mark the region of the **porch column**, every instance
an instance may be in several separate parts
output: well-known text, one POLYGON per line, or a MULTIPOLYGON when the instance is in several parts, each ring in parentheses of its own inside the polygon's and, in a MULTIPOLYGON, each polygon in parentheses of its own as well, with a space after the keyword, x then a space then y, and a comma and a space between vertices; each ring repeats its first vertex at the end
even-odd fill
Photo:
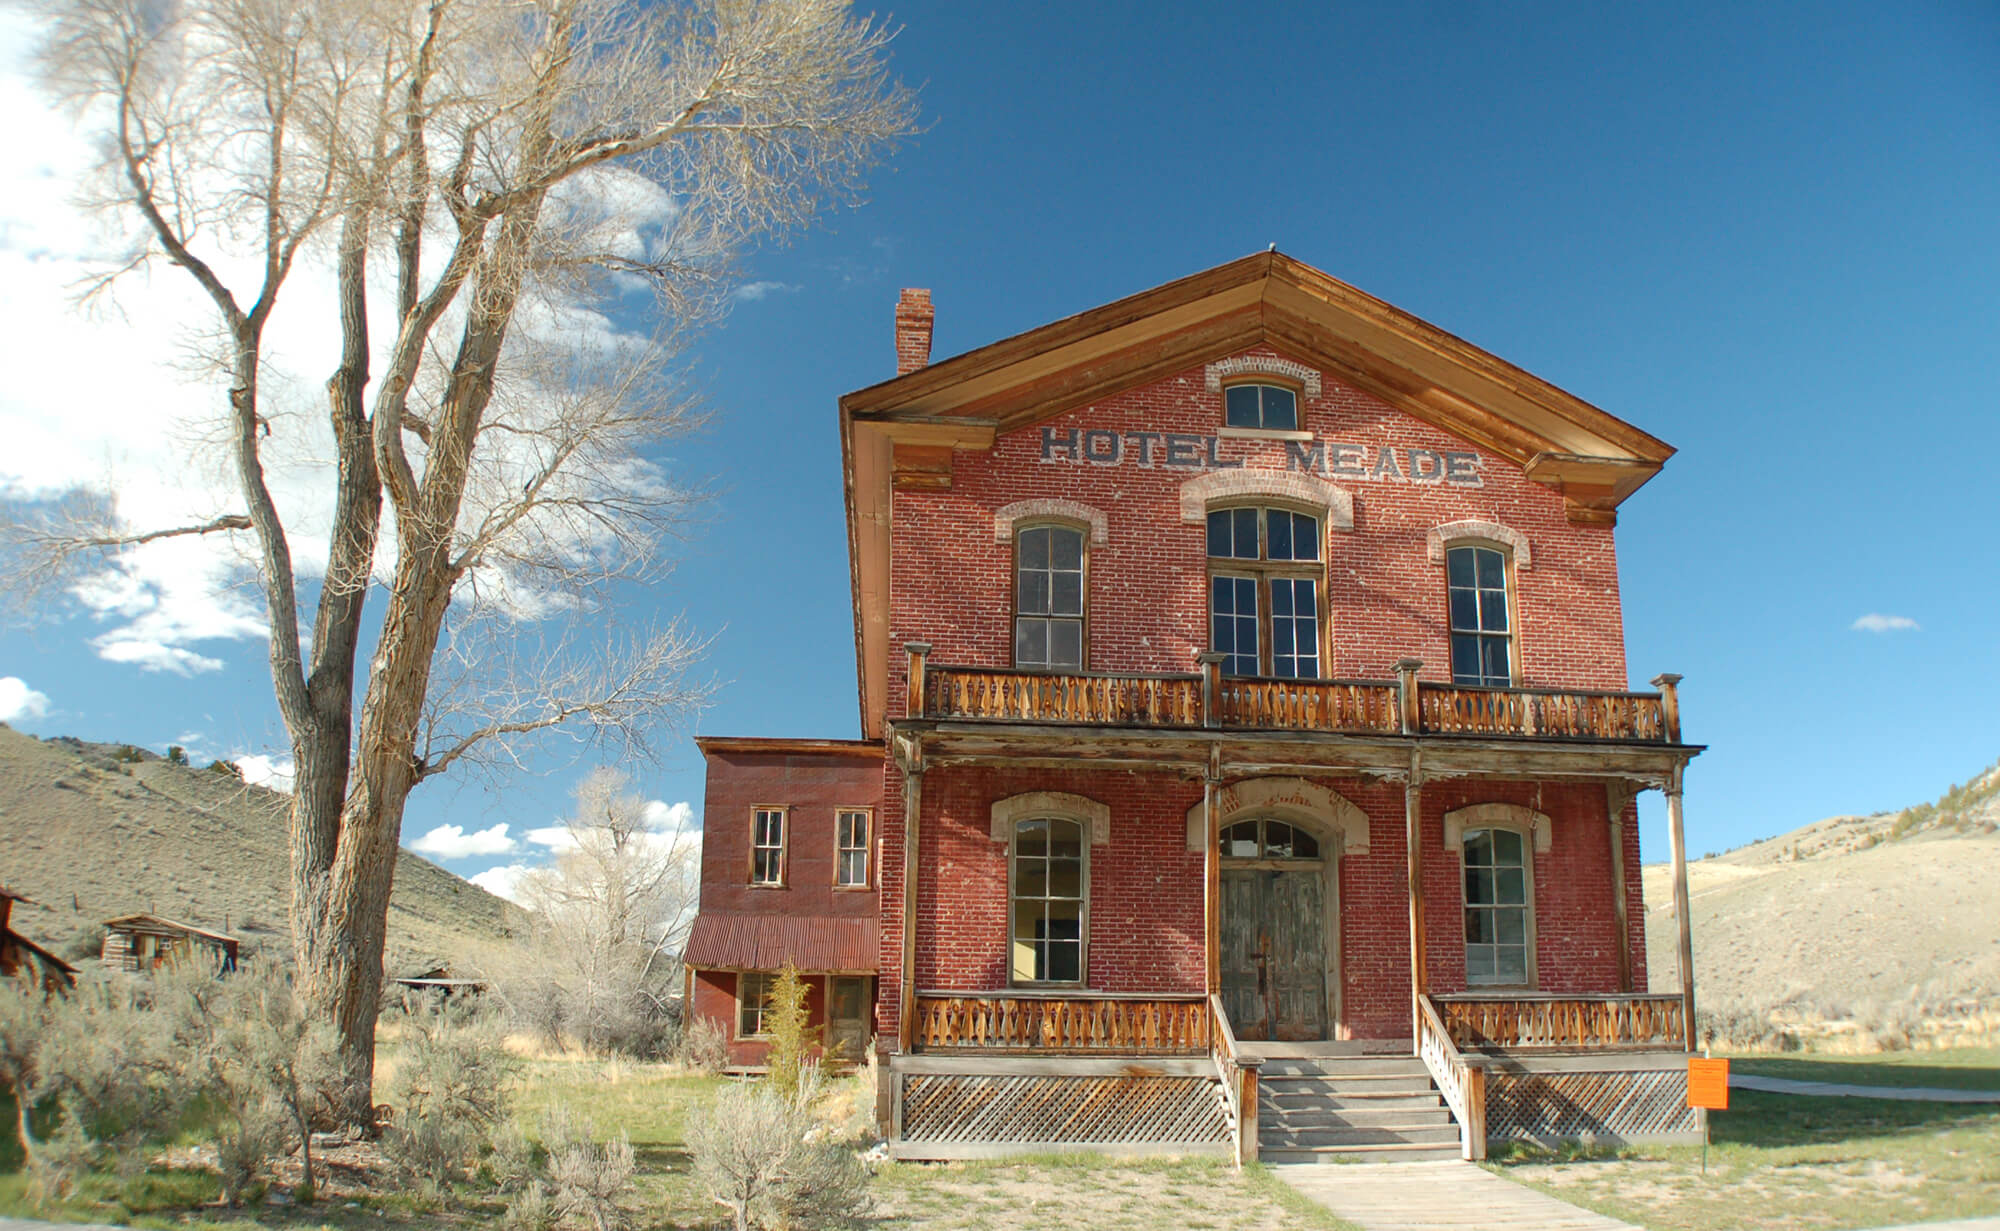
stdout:
POLYGON ((1607 810, 1607 829, 1610 851, 1614 923, 1616 930, 1619 992, 1629 993, 1634 991, 1624 853, 1623 812, 1632 799, 1632 790, 1624 782, 1608 782, 1605 787, 1607 810))
POLYGON ((916 946, 919 867, 917 857, 919 843, 923 769, 920 746, 904 767, 904 825, 902 855, 902 874, 903 880, 901 974, 898 1034, 899 1050, 904 1054, 911 1054, 914 1034, 916 946))
POLYGON ((1422 1022, 1418 998, 1427 992, 1426 930, 1422 880, 1420 753, 1413 751, 1410 774, 1405 787, 1406 839, 1412 982, 1412 1045, 1416 1054, 1421 1054, 1422 1022))
MULTIPOLYGON (((1219 916, 1219 818, 1216 813, 1216 795, 1221 776, 1221 749, 1219 744, 1210 744, 1207 772, 1204 776, 1203 812, 1206 840, 1203 877, 1205 972, 1206 993, 1212 997, 1220 993, 1219 916)), ((1203 677, 1203 709, 1205 726, 1215 727, 1220 725, 1219 690, 1220 668, 1228 656, 1215 650, 1196 655, 1203 677)))
POLYGON ((1678 936, 1677 956, 1683 1002, 1685 1046, 1690 1053, 1696 1049, 1697 1038, 1695 1012, 1691 930, 1682 809, 1682 779, 1684 767, 1676 766, 1670 773, 1665 788, 1668 811, 1670 844, 1673 878, 1674 909, 1678 936))

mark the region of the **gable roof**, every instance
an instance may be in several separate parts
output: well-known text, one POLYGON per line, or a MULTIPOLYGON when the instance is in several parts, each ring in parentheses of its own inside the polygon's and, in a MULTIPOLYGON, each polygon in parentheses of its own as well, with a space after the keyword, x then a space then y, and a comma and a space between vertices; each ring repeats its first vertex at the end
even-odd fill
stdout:
POLYGON ((863 736, 881 737, 887 674, 887 570, 890 496, 894 486, 949 487, 953 452, 989 449, 999 433, 1026 427, 1138 385, 1260 345, 1272 347, 1523 467, 1527 477, 1562 494, 1573 521, 1610 523, 1619 504, 1657 472, 1675 450, 1648 433, 1470 343, 1291 257, 1272 251, 1245 257, 921 368, 843 396, 840 405, 863 736))
POLYGON ((151 914, 139 913, 106 920, 103 925, 106 929, 178 933, 199 937, 232 947, 241 944, 238 937, 206 929, 182 922, 151 914))

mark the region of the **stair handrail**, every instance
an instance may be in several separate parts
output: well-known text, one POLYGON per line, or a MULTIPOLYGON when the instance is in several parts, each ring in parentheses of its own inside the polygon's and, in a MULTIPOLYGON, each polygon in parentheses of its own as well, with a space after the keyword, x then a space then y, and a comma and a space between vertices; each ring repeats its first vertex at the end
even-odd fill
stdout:
POLYGON ((1460 1126, 1462 1158, 1472 1162, 1486 1158, 1485 1073, 1483 1065, 1465 1058, 1454 1042, 1433 999, 1426 993, 1418 993, 1417 1000, 1421 1030, 1419 1053, 1460 1126))
POLYGON ((1258 1070, 1265 1060, 1261 1055, 1240 1051, 1219 994, 1211 993, 1208 999, 1213 1022, 1211 1033, 1212 1051, 1229 1109, 1235 1140, 1235 1159, 1238 1166, 1258 1160, 1258 1070))

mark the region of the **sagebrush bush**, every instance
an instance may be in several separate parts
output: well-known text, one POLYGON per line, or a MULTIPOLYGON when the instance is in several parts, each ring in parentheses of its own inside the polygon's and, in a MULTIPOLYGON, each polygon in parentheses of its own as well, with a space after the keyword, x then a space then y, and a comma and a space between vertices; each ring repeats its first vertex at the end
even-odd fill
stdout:
POLYGON ((711 1074, 720 1073, 727 1065, 727 1035, 721 1026, 707 1018, 693 1018, 685 1023, 676 1042, 673 1058, 680 1065, 694 1071, 711 1074))
POLYGON ((819 1122, 814 1109, 824 1085, 817 1064, 803 1065, 797 1087, 787 1095, 768 1083, 732 1085, 722 1091, 706 1112, 690 1121, 688 1136, 695 1174, 711 1197, 730 1211, 736 1231, 754 1228, 843 1226, 858 1221, 867 1208, 867 1173, 851 1149, 833 1139, 819 1122))
POLYGON ((473 1172, 497 1126, 507 1117, 519 1064, 505 1051, 497 1022, 449 1003, 420 1009, 409 1017, 410 1033, 386 1091, 392 1115, 381 1136, 382 1151, 400 1172, 441 1194, 473 1172))

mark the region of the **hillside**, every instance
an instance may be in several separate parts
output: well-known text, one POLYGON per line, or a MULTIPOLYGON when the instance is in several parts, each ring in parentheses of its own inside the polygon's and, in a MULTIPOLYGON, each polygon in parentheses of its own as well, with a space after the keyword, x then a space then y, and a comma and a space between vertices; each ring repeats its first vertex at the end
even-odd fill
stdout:
MULTIPOLYGON (((103 919, 146 911, 237 934, 253 949, 283 952, 289 948, 286 796, 245 784, 228 774, 168 763, 159 757, 63 738, 39 740, 0 725, 0 882, 39 904, 16 908, 16 928, 74 960, 103 919)), ((513 928, 519 909, 408 851, 401 851, 389 916, 388 964, 391 972, 430 965, 459 953, 467 941, 513 928)))
MULTIPOLYGON (((2000 825, 2000 764, 1937 801, 1894 812, 1832 818, 1688 865, 1698 1005, 1726 1019, 1754 1019, 1802 1028, 1795 1032, 1872 1033, 1890 1042, 2000 1021, 2000 825)), ((1649 971, 1656 990, 1671 990, 1675 979, 1670 867, 1663 864, 1645 867, 1649 971)))

